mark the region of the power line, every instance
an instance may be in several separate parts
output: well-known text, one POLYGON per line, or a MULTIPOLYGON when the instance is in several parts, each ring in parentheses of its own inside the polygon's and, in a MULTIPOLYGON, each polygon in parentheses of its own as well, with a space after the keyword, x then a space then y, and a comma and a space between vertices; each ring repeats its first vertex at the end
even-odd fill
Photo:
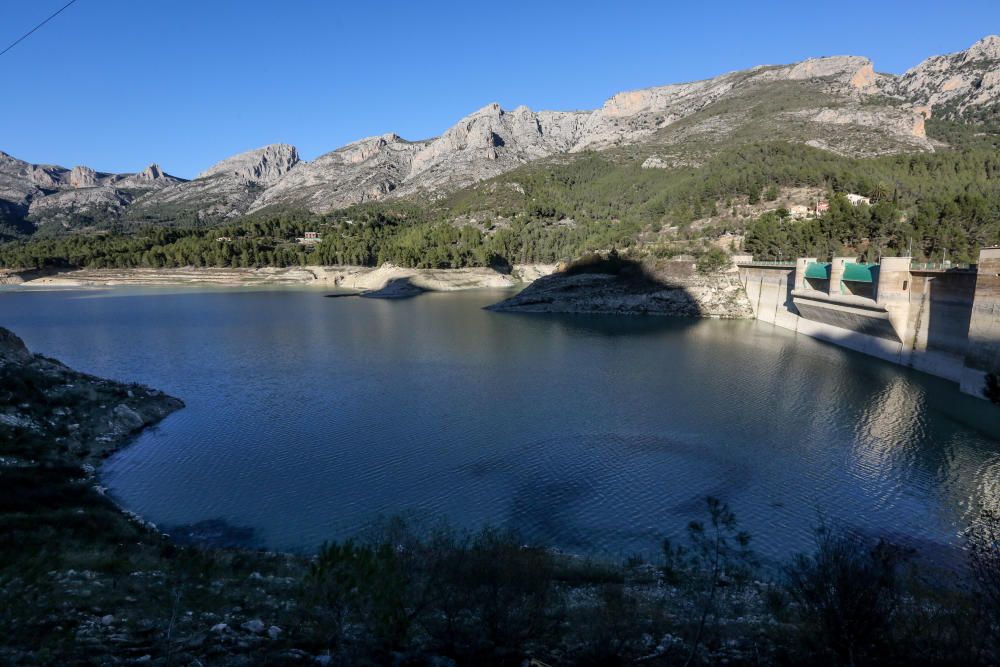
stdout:
POLYGON ((70 0, 69 2, 47 18, 12 43, 2 51, 0 51, 0 56, 4 56, 3 55, 32 34, 77 1, 78 0, 70 0))

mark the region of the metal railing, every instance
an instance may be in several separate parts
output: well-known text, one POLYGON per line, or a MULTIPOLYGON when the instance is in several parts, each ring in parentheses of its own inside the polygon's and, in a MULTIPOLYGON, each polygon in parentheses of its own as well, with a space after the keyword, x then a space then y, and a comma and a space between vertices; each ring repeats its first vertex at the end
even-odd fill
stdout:
MULTIPOLYGON (((937 262, 914 262, 909 265, 911 270, 943 271, 952 270, 975 270, 978 265, 967 263, 937 262)), ((796 267, 795 260, 752 260, 750 261, 738 261, 737 264, 741 266, 751 266, 792 268, 796 267)), ((859 265, 867 268, 878 267, 880 263, 859 263, 859 265)))
POLYGON ((910 266, 911 270, 935 270, 939 271, 959 269, 960 270, 968 270, 976 266, 968 263, 936 262, 911 262, 910 266))
POLYGON ((785 260, 784 261, 764 260, 754 260, 747 262, 739 262, 740 265, 753 266, 763 266, 786 267, 790 267, 794 268, 797 262, 785 260))

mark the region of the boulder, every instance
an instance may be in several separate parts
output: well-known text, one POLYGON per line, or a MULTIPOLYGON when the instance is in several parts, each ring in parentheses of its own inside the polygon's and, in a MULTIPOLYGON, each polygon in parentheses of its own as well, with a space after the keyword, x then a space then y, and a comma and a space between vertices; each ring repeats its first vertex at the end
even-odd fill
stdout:
POLYGON ((246 630, 255 634, 262 634, 268 627, 259 619, 253 619, 242 624, 241 627, 246 630))
POLYGON ((21 339, 7 328, 0 327, 0 365, 8 363, 22 363, 30 360, 32 356, 21 339))

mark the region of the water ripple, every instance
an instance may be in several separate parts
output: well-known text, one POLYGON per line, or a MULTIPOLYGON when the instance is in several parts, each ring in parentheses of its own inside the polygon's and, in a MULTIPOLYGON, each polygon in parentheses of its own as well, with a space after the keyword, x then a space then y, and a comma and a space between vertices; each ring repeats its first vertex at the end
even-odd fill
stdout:
POLYGON ((953 385, 760 323, 587 317, 522 317, 481 311, 497 294, 428 295, 400 303, 324 298, 310 291, 128 291, 109 298, 78 298, 70 292, 0 294, 0 316, 34 349, 92 373, 150 384, 183 398, 188 405, 107 462, 102 475, 117 499, 157 523, 226 536, 225 526, 245 527, 257 542, 270 547, 312 549, 325 539, 348 537, 381 515, 408 513, 474 527, 490 522, 515 527, 527 538, 578 551, 620 554, 655 551, 662 536, 679 536, 690 520, 705 517, 704 497, 711 494, 729 503, 763 555, 781 555, 811 546, 810 526, 829 519, 875 535, 893 535, 932 550, 957 543, 959 532, 983 506, 996 506, 1000 493, 1000 421, 985 403, 959 395, 953 385))

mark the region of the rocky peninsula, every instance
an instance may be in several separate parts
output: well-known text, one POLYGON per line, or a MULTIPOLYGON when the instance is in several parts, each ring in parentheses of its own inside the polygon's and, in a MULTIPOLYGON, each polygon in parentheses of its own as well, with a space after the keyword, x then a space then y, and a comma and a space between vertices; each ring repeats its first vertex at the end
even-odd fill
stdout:
POLYGON ((73 463, 93 469, 102 459, 117 449, 136 432, 161 420, 184 405, 181 400, 142 385, 124 384, 76 372, 55 360, 29 352, 22 340, 8 330, 0 327, 0 373, 4 383, 0 390, 0 437, 3 466, 32 466, 73 463))
POLYGON ((6 630, 0 646, 0 664, 174 664, 187 664, 197 656, 213 655, 216 664, 249 663, 239 656, 276 639, 281 629, 258 625, 266 607, 276 607, 274 589, 290 587, 289 580, 275 580, 275 573, 299 559, 263 554, 221 554, 178 548, 154 526, 119 508, 106 496, 96 473, 102 460, 129 442, 136 433, 184 407, 183 401, 146 386, 112 381, 77 372, 55 360, 31 353, 15 334, 0 327, 0 535, 0 622, 6 630), (240 622, 217 610, 239 610, 240 622), (191 607, 205 609, 204 614, 190 611, 191 607))
POLYGON ((682 260, 641 262, 613 257, 596 256, 590 260, 567 266, 560 271, 539 278, 517 294, 488 308, 492 310, 512 312, 653 315, 739 319, 751 318, 753 314, 737 272, 730 270, 699 271, 694 262, 682 260))

